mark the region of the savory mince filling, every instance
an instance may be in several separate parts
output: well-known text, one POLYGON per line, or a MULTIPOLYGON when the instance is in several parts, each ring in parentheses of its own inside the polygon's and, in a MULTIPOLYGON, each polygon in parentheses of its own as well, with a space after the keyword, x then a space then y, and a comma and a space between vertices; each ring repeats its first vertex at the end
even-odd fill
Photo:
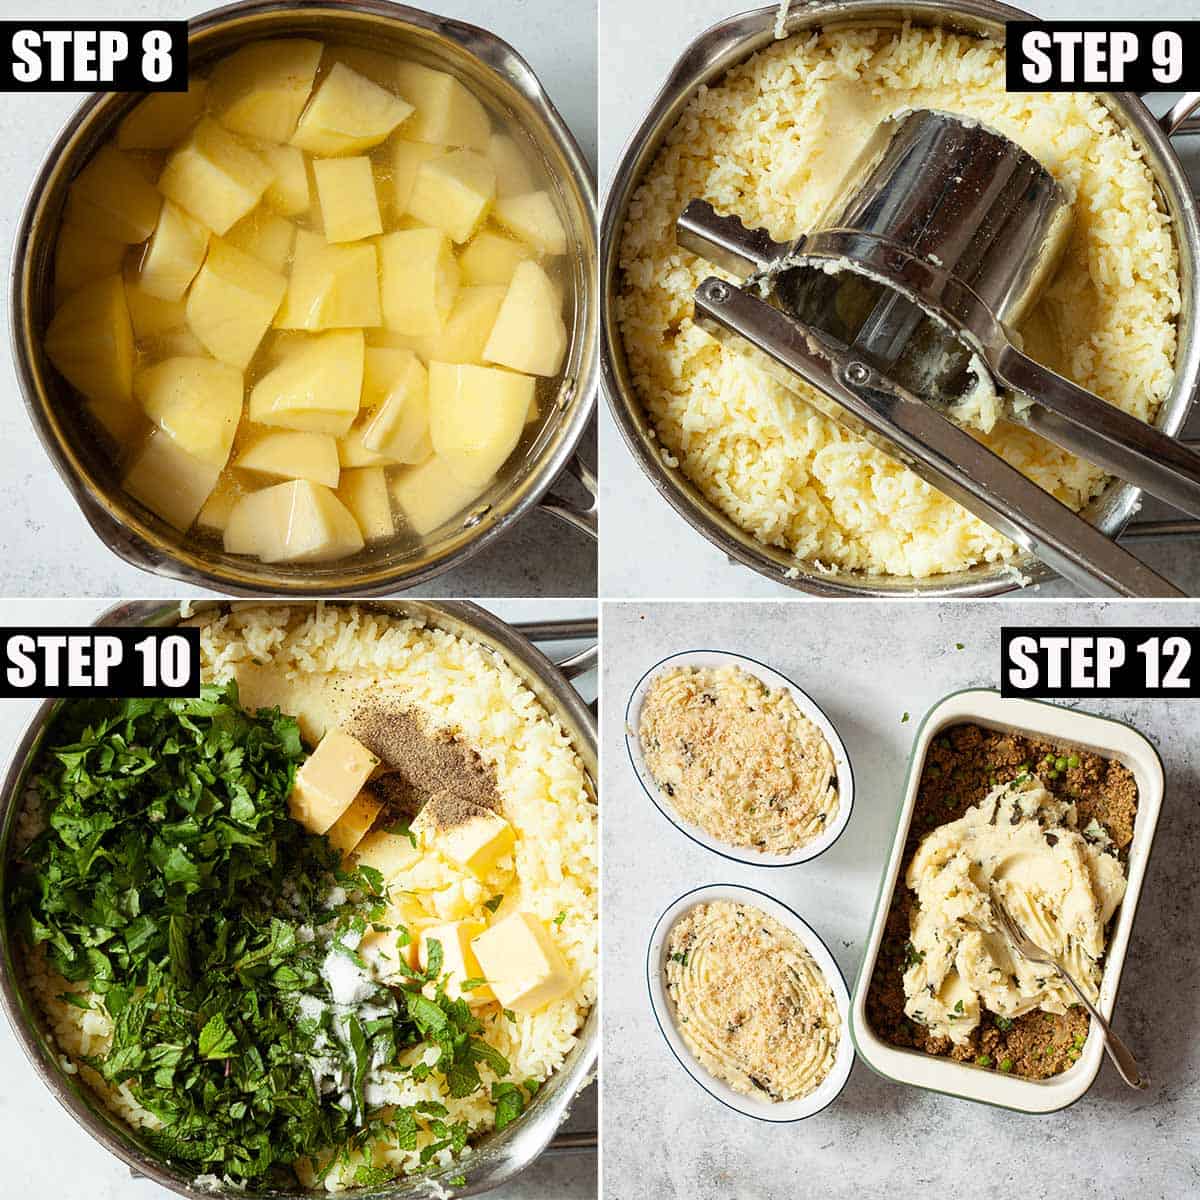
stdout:
POLYGON ((819 729, 799 709, 787 689, 774 689, 738 666, 714 668, 675 667, 653 678, 642 705, 638 733, 644 762, 659 790, 681 818, 726 844, 777 854, 790 853, 820 836, 838 815, 839 797, 833 751, 819 729))
POLYGON ((738 1092, 778 1102, 801 1099, 819 1087, 836 1062, 842 1022, 829 983, 797 935, 759 909, 729 900, 697 905, 678 920, 669 935, 666 980, 677 1028, 687 1046, 706 1070, 738 1092))
POLYGON ((1137 786, 1127 766, 1090 752, 965 723, 944 731, 930 744, 881 950, 867 996, 867 1018, 876 1033, 891 1044, 1036 1079, 1061 1073, 1078 1059, 1088 1033, 1088 1016, 1051 969, 1031 964, 1011 950, 991 915, 986 893, 993 887, 1034 942, 1057 954, 1085 990, 1097 994, 1111 917, 1124 895, 1126 858, 1137 808, 1137 786))

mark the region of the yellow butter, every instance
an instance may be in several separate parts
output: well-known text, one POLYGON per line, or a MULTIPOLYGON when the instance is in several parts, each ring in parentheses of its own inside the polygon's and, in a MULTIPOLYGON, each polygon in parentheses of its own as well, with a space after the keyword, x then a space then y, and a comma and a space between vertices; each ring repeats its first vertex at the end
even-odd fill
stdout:
POLYGON ((572 972, 541 920, 529 912, 517 912, 505 918, 474 938, 471 945, 484 978, 488 980, 492 992, 503 1007, 522 1013, 536 1012, 571 991, 575 982, 572 972))
POLYGON ((289 801, 291 816, 316 835, 326 833, 350 806, 380 760, 356 739, 337 728, 327 732, 315 750, 298 771, 289 801))

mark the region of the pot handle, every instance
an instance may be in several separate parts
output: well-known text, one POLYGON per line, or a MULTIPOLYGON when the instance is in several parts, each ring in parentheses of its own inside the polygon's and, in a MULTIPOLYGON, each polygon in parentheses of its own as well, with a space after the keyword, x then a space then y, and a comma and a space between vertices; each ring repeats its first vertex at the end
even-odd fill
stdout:
POLYGON ((1169 137, 1176 134, 1189 134, 1200 133, 1200 117, 1192 115, 1200 105, 1200 92, 1188 92, 1183 94, 1167 113, 1158 119, 1159 124, 1165 134, 1169 137))
POLYGON ((576 453, 564 468, 577 479, 589 494, 592 503, 585 508, 554 492, 552 485, 539 504, 540 508, 582 532, 594 541, 598 540, 598 528, 597 479, 593 472, 576 453))
MULTIPOLYGON (((552 620, 514 623, 514 627, 533 643, 598 637, 598 621, 593 618, 571 620, 552 620)), ((594 668, 598 661, 598 643, 594 642, 591 646, 554 663, 569 681, 594 668)))

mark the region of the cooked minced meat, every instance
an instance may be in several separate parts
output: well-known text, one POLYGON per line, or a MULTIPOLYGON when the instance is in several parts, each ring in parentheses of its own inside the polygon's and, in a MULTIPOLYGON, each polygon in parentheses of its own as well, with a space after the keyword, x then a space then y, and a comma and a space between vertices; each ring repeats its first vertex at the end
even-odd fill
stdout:
POLYGON ((979 1025, 965 1041, 957 1045, 910 1020, 905 1013, 904 973, 914 960, 910 931, 915 895, 903 882, 919 844, 933 829, 962 817, 968 808, 980 803, 996 785, 1015 780, 1023 771, 1033 771, 1055 797, 1075 804, 1078 829, 1108 835, 1121 862, 1126 861, 1139 799, 1133 774, 1123 764, 1081 749, 1054 745, 1049 741, 962 724, 946 730, 929 745, 897 885, 888 914, 884 938, 867 995, 867 1019, 876 1034, 893 1045, 968 1062, 1032 1079, 1048 1078, 1067 1069, 1078 1059, 1088 1032, 1088 1016, 1078 1005, 1061 1015, 1034 1010, 1009 1020, 983 1009, 979 1025))
POLYGON ((752 674, 735 666, 715 668, 676 667, 664 671, 651 682, 642 705, 639 734, 644 762, 659 789, 682 818, 727 844, 780 855, 796 850, 819 836, 838 813, 839 800, 833 751, 818 728, 800 712, 787 689, 773 690, 752 674))

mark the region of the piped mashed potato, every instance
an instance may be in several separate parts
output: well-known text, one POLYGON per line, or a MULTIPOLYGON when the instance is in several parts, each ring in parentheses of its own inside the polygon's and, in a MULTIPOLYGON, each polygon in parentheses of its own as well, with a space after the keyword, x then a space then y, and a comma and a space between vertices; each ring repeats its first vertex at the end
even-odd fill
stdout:
POLYGON ((713 668, 673 667, 654 677, 642 703, 638 733, 643 759, 658 788, 682 818, 725 843, 777 854, 790 853, 820 836, 835 819, 840 805, 833 751, 818 727, 801 712, 787 689, 774 689, 738 666, 713 668))
POLYGON ((821 970, 796 934, 758 908, 730 901, 717 901, 696 906, 679 919, 670 932, 666 970, 667 989, 680 1035, 703 1067, 740 1094, 762 1094, 775 1103, 800 1099, 818 1088, 836 1062, 842 1022, 833 993, 821 970))
MULTIPOLYGON (((1022 94, 1005 92, 1002 44, 936 29, 906 26, 899 30, 842 29, 788 38, 762 51, 692 98, 632 198, 620 249, 621 280, 615 309, 636 394, 645 407, 668 467, 678 466, 709 500, 755 538, 824 569, 923 577, 1011 557, 1013 544, 883 453, 868 446, 693 324, 693 292, 704 277, 724 273, 675 245, 674 220, 689 200, 700 197, 787 242, 814 226, 855 155, 881 120, 901 109, 933 108, 980 119, 1032 153, 1074 195, 1074 230, 1061 266, 1041 301, 1016 332, 1030 355, 1140 419, 1152 419, 1173 385, 1180 289, 1177 249, 1150 168, 1098 97, 1086 93, 1022 94)), ((1080 509, 1105 486, 1105 473, 1019 427, 1001 421, 975 436, 1072 509, 1080 509)), ((986 426, 993 406, 984 404, 975 418, 986 426)))
POLYGON ((903 977, 907 1015, 934 1033, 961 1045, 979 1024, 982 1008, 1009 1019, 1035 1009, 1063 1014, 1077 999, 1053 968, 1031 962, 1012 949, 990 906, 989 892, 994 892, 1034 943, 1057 958, 1093 1001, 1098 995, 1108 922, 1126 892, 1124 869, 1097 825, 1090 839, 1076 829, 1075 805, 1054 797, 1039 781, 1029 778, 999 786, 957 820, 938 827, 923 840, 908 869, 906 881, 919 900, 911 918, 911 963, 903 977))

